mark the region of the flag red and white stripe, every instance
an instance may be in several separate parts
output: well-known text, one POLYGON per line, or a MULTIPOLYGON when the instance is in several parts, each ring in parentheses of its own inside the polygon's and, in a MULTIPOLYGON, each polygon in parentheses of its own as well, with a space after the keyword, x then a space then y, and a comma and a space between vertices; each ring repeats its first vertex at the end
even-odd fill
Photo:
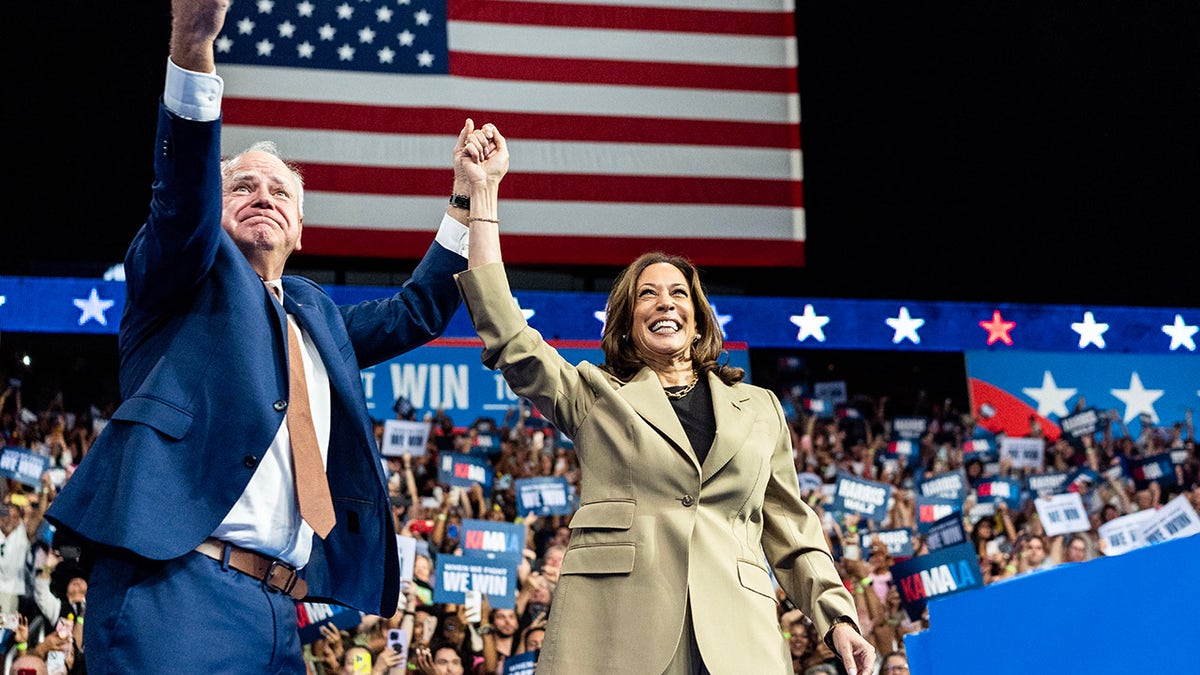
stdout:
MULTIPOLYGON (((398 73, 306 67, 302 60, 286 65, 226 62, 218 52, 218 71, 225 79, 223 152, 234 153, 256 140, 271 139, 304 170, 306 185, 303 254, 419 258, 443 210, 452 181, 451 148, 465 118, 495 123, 509 140, 513 161, 501 191, 500 213, 506 260, 516 263, 622 265, 643 251, 659 248, 685 254, 703 266, 803 266, 805 238, 793 6, 791 0, 599 0, 589 1, 448 0, 444 11, 447 57, 442 73, 398 73)), ((227 34, 234 40, 269 40, 281 53, 289 47, 280 18, 238 2, 243 16, 227 19, 227 34)), ((359 59, 378 53, 396 22, 374 15, 370 44, 357 32, 359 59)), ((414 12, 423 0, 385 3, 395 13, 414 12)), ((357 35, 346 26, 337 41, 350 43, 357 35)))

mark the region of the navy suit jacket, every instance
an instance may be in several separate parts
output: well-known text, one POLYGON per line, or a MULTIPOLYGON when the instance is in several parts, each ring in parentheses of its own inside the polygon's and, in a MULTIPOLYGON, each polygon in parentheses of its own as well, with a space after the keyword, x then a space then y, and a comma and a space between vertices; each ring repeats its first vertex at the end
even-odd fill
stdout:
MULTIPOLYGON (((129 248, 125 262, 127 298, 120 328, 121 404, 47 513, 47 518, 95 543, 126 549, 149 559, 167 560, 186 554, 212 533, 239 498, 284 419, 288 397, 286 315, 221 225, 220 123, 187 121, 160 107, 155 159, 155 179, 149 217, 129 248)), ((386 484, 360 378, 360 369, 393 358, 440 335, 461 301, 452 275, 466 268, 466 259, 434 242, 402 290, 391 297, 340 307, 314 282, 297 276, 284 276, 285 307, 312 338, 328 372, 331 390, 331 420, 327 472, 338 524, 325 540, 315 539, 311 559, 303 571, 313 600, 326 600, 385 617, 394 613, 399 594, 398 556, 386 484)))

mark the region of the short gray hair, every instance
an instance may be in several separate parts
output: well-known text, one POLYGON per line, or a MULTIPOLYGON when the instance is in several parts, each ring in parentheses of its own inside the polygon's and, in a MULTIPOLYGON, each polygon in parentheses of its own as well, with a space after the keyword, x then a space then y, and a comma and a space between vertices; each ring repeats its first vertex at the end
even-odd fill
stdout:
POLYGON ((297 184, 298 190, 297 206, 299 215, 303 218, 304 184, 303 175, 296 164, 287 160, 281 155, 275 142, 268 140, 261 140, 254 143, 240 152, 223 160, 220 166, 220 171, 223 182, 229 178, 233 168, 246 153, 253 152, 262 152, 276 157, 288 168, 297 184))

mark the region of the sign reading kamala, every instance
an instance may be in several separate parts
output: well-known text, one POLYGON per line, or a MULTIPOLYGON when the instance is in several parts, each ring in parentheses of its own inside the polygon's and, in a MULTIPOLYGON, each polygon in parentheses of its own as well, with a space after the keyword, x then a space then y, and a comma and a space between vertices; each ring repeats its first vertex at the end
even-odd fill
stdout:
POLYGON ((881 521, 885 516, 892 489, 892 485, 863 479, 848 473, 839 473, 830 510, 845 512, 856 512, 870 520, 881 521))
POLYGON ((469 488, 476 484, 481 485, 485 494, 490 494, 493 482, 494 470, 487 458, 482 456, 459 453, 442 453, 438 459, 438 482, 458 487, 469 488))
POLYGON ((521 560, 521 555, 503 555, 492 557, 475 553, 465 553, 460 556, 440 554, 436 559, 433 603, 464 604, 466 590, 477 591, 486 596, 492 608, 513 609, 515 605, 517 568, 521 560))
POLYGON ((306 645, 322 638, 320 627, 327 625, 331 625, 339 629, 348 629, 358 626, 362 621, 364 616, 362 612, 338 605, 301 602, 296 605, 300 642, 306 645))
POLYGON ((973 588, 983 587, 982 576, 979 566, 977 553, 971 544, 964 543, 895 563, 891 570, 893 579, 897 580, 902 603, 909 616, 915 619, 922 616, 928 600, 946 596, 973 588))
POLYGON ((934 523, 952 513, 962 513, 962 502, 957 500, 917 495, 916 500, 917 531, 924 535, 934 523))
POLYGON ((471 519, 463 519, 460 529, 462 534, 461 545, 464 552, 490 556, 509 554, 520 556, 526 547, 526 529, 524 525, 506 522, 471 519))
POLYGON ((976 488, 976 493, 979 503, 1003 501, 1014 510, 1020 506, 1022 499, 1021 483, 1019 479, 1011 478, 995 477, 979 482, 976 488))
POLYGON ((567 479, 561 476, 542 476, 515 480, 514 485, 517 501, 518 514, 523 516, 530 513, 540 516, 569 515, 575 510, 567 479))

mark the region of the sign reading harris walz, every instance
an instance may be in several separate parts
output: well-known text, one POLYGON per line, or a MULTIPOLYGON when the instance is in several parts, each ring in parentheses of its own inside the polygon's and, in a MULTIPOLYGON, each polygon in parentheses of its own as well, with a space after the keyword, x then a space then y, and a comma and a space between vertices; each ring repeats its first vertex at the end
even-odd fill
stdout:
MULTIPOLYGON (((486 368, 481 361, 482 343, 476 339, 458 339, 442 338, 406 353, 397 358, 362 370, 361 377, 369 413, 376 419, 394 418, 393 407, 398 398, 405 397, 417 411, 417 420, 425 414, 443 410, 457 426, 468 426, 477 418, 490 417, 503 425, 504 417, 518 408, 519 398, 506 383, 500 373, 486 368)), ((567 343, 552 342, 567 361, 577 364, 584 360, 594 363, 603 362, 604 357, 596 342, 575 341, 567 343)), ((744 368, 750 374, 749 355, 745 344, 726 344, 731 366, 744 368)))

